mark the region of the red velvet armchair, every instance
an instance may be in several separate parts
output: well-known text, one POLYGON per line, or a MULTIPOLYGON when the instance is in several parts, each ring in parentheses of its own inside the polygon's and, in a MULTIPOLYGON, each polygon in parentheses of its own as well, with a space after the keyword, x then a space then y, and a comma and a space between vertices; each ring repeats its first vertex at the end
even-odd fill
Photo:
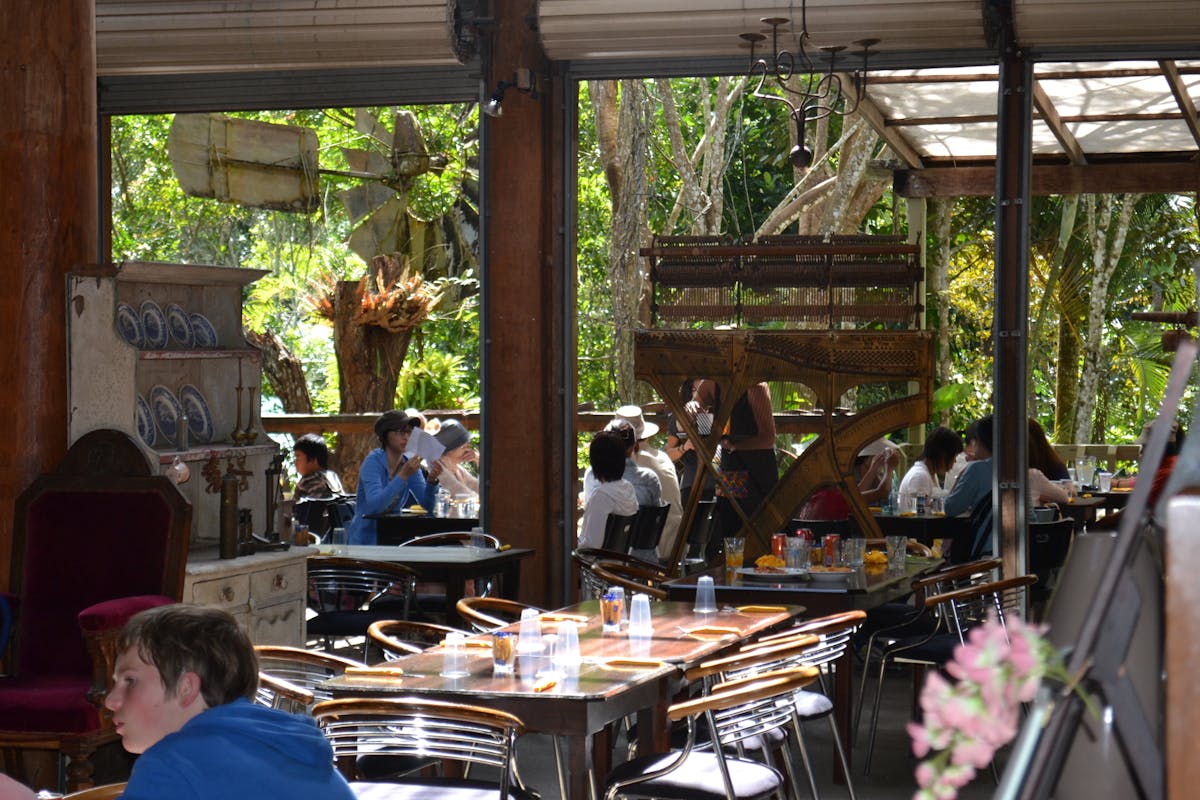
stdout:
POLYGON ((129 617, 145 608, 179 601, 184 581, 192 506, 167 478, 154 474, 142 451, 126 433, 99 429, 78 439, 55 472, 38 477, 16 501, 9 595, 14 617, 8 676, 0 678, 0 748, 11 750, 50 750, 66 757, 67 788, 72 791, 93 785, 91 757, 98 747, 117 738, 100 704, 110 684, 116 635, 129 617))

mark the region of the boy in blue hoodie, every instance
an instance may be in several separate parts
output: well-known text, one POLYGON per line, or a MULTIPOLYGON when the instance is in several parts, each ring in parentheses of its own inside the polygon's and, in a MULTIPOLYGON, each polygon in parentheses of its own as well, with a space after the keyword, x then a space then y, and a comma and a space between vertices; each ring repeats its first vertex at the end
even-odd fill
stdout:
POLYGON ((113 688, 104 702, 127 751, 140 754, 122 798, 129 799, 252 798, 264 800, 353 800, 355 794, 334 767, 331 747, 310 719, 252 704, 259 676, 253 645, 228 613, 214 609, 173 604, 141 612, 131 619, 119 637, 113 688))

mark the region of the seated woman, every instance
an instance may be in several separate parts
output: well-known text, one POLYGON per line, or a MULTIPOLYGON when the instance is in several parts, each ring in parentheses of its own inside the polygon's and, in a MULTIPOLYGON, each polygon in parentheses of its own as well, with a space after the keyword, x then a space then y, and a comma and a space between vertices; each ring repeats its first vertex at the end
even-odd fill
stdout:
MULTIPOLYGON (((865 502, 869 505, 880 503, 889 495, 893 476, 900 460, 900 449, 888 440, 882 438, 868 444, 861 450, 854 463, 855 479, 865 502)), ((811 520, 843 520, 850 518, 850 506, 837 486, 826 486, 813 492, 799 513, 797 518, 811 520)))
POLYGON ((1040 423, 1035 418, 1029 418, 1027 425, 1027 454, 1029 466, 1040 471, 1047 478, 1052 481, 1065 480, 1069 479, 1070 475, 1065 463, 1056 453, 1040 423))
POLYGON ((347 531, 349 544, 377 544, 377 529, 375 520, 367 519, 366 515, 393 511, 414 502, 428 509, 432 509, 438 481, 443 469, 441 462, 434 462, 428 469, 428 480, 420 468, 420 459, 404 456, 411 434, 418 422, 402 411, 390 410, 381 415, 373 427, 381 445, 365 457, 360 468, 358 479, 355 516, 347 531))
POLYGON ((609 514, 628 516, 638 512, 638 502, 633 486, 623 478, 626 462, 626 445, 618 432, 605 430, 597 433, 590 444, 589 453, 591 473, 599 484, 587 499, 581 522, 577 546, 581 548, 600 548, 603 544, 609 514))
POLYGON ((295 487, 294 494, 296 498, 311 498, 326 499, 343 493, 344 489, 337 473, 328 468, 329 454, 328 447, 323 437, 317 434, 306 434, 295 441, 294 448, 295 467, 300 478, 295 487))
POLYGON ((442 423, 435 437, 446 449, 438 460, 442 467, 440 482, 453 498, 463 494, 469 494, 472 499, 478 499, 479 491, 479 479, 462 466, 466 463, 473 462, 478 466, 479 454, 470 444, 471 434, 462 424, 455 420, 448 420, 442 423))
POLYGON ((944 427, 938 427, 929 434, 920 455, 901 481, 898 491, 900 496, 911 495, 933 496, 934 490, 939 488, 937 476, 946 472, 952 467, 958 454, 964 450, 961 438, 956 432, 944 427))

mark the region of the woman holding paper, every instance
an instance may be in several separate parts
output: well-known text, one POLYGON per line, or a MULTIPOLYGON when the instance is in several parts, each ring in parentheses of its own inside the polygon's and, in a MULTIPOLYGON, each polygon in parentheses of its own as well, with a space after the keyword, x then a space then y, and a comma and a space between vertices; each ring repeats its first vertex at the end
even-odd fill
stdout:
MULTIPOLYGON (((373 427, 380 441, 380 448, 373 450, 364 458, 358 475, 356 514, 347 531, 349 544, 377 544, 376 522, 365 516, 397 510, 411 502, 432 509, 442 465, 435 458, 431 459, 427 477, 420 469, 421 461, 419 457, 410 458, 404 454, 410 449, 410 440, 419 421, 398 410, 391 410, 382 414, 373 427)), ((433 443, 434 439, 418 429, 417 435, 429 438, 433 443)), ((418 453, 424 448, 413 447, 418 453)))

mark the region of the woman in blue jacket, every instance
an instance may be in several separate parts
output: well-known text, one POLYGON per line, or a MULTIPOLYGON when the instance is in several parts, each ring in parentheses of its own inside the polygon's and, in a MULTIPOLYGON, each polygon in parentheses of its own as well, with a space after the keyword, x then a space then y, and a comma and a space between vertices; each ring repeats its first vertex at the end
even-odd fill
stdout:
POLYGON ((442 466, 438 461, 428 467, 428 480, 420 467, 420 458, 406 458, 405 453, 413 428, 419 426, 420 421, 399 410, 391 410, 382 414, 373 427, 380 441, 380 448, 371 451, 362 462, 358 478, 355 516, 348 529, 349 544, 377 544, 376 522, 364 516, 392 511, 416 502, 427 509, 432 509, 442 466))

